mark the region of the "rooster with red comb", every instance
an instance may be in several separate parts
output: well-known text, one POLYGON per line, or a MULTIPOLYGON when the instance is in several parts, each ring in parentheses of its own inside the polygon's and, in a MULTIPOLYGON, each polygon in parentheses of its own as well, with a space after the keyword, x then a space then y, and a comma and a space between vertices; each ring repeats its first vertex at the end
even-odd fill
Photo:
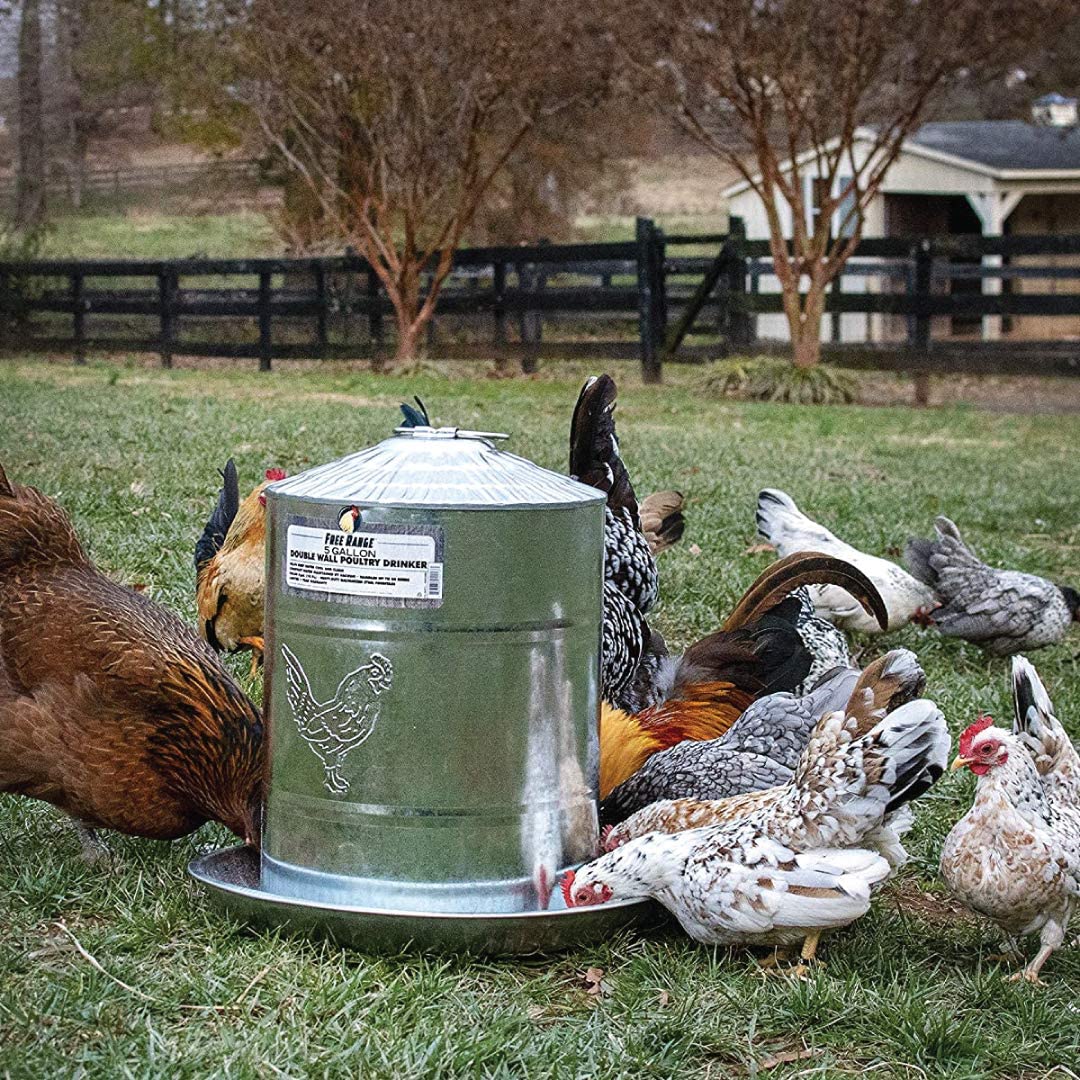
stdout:
POLYGON ((941 873, 958 899, 1001 926, 1012 942, 1021 935, 1039 933, 1040 949, 1028 965, 1009 978, 1042 986, 1040 971, 1051 953, 1061 945, 1080 893, 1080 758, 1055 714, 1049 697, 1031 662, 1019 656, 1013 660, 1012 683, 1015 710, 1012 730, 996 727, 991 716, 981 716, 962 733, 953 769, 967 768, 978 777, 973 806, 948 834, 941 857, 941 873))

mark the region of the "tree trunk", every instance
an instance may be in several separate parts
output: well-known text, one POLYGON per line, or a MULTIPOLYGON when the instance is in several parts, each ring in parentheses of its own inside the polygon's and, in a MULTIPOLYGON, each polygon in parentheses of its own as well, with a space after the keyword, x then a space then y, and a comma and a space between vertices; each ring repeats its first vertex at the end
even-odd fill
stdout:
POLYGON ((799 300, 797 321, 789 320, 793 351, 793 361, 797 368, 810 368, 819 363, 821 350, 821 322, 825 305, 825 291, 823 286, 812 281, 805 296, 799 300))
POLYGON ((408 362, 416 358, 421 336, 429 319, 417 316, 410 319, 407 313, 398 312, 397 343, 395 354, 395 362, 408 362))
POLYGON ((59 6, 56 30, 56 47, 57 63, 64 81, 63 104, 69 197, 72 207, 77 210, 82 206, 88 146, 88 121, 84 111, 83 81, 80 66, 85 12, 82 0, 64 0, 59 6))
POLYGON ((24 0, 18 46, 18 164, 14 220, 17 228, 30 232, 44 224, 46 209, 46 169, 42 82, 42 41, 40 0, 24 0))

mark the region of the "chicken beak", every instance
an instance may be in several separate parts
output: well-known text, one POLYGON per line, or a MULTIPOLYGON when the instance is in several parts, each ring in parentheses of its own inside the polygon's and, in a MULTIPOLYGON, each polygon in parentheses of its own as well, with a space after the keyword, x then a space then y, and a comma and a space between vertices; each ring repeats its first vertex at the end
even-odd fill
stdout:
POLYGON ((958 755, 953 761, 950 766, 950 771, 956 771, 970 764, 972 759, 964 757, 963 755, 958 755))

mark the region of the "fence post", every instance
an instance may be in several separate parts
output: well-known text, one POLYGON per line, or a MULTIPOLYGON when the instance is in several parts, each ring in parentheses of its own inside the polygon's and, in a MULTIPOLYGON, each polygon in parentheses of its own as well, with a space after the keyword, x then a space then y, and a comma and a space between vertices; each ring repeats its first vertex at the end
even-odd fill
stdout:
POLYGON ((9 280, 7 272, 0 270, 0 349, 7 347, 8 329, 8 317, 10 313, 9 280))
POLYGON ((729 224, 727 273, 725 297, 727 308, 727 324, 729 345, 736 351, 746 350, 754 341, 754 327, 747 303, 747 259, 745 251, 746 234, 744 220, 739 217, 731 217, 729 224))
POLYGON ((510 374, 510 363, 506 351, 507 340, 505 300, 506 286, 506 263, 497 261, 493 266, 493 306, 494 328, 494 345, 496 372, 500 375, 510 374))
MULTIPOLYGON (((841 311, 837 308, 830 313, 830 334, 831 344, 841 344, 842 334, 841 311)), ((833 279, 829 288, 830 297, 833 301, 842 296, 842 281, 843 273, 842 269, 833 279)))
POLYGON ((316 262, 314 266, 314 276, 315 296, 317 309, 316 318, 316 352, 319 359, 326 359, 328 340, 328 294, 325 268, 321 262, 316 262))
POLYGON ((259 338, 259 371, 270 371, 272 364, 271 307, 271 290, 272 274, 267 271, 261 271, 259 275, 258 306, 259 338))
POLYGON ((77 270, 70 274, 70 287, 73 310, 74 361, 77 366, 85 363, 85 312, 84 279, 82 272, 77 270))
POLYGON ((931 325, 930 302, 932 285, 933 253, 932 241, 927 237, 918 242, 914 252, 915 269, 914 274, 914 299, 915 317, 911 326, 911 335, 909 343, 913 351, 916 365, 914 376, 915 399, 918 406, 926 406, 929 402, 930 380, 929 369, 922 365, 928 362, 931 340, 931 325))
POLYGON ((159 336, 159 350, 161 363, 164 368, 172 368, 175 339, 175 302, 178 289, 178 274, 173 267, 167 266, 158 274, 159 308, 160 329, 159 336))
MULTIPOLYGON (((523 306, 520 316, 520 336, 524 347, 521 366, 523 374, 532 374, 538 371, 540 349, 542 342, 542 312, 523 306)), ((519 288, 527 297, 542 292, 546 285, 546 273, 541 271, 534 262, 518 265, 519 288)))
POLYGON ((663 318, 663 241, 652 219, 637 217, 636 222, 637 268, 640 352, 643 382, 656 385, 662 381, 662 365, 659 352, 664 335, 663 318))

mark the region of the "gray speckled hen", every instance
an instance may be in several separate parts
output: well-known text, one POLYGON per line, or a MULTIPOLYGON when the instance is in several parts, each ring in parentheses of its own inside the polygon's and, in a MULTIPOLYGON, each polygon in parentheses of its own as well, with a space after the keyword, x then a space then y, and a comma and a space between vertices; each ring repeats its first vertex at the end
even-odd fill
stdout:
POLYGON ((1032 574, 992 568, 981 562, 964 542, 955 524, 944 516, 935 520, 936 540, 911 538, 905 548, 905 561, 913 574, 935 590, 942 604, 928 615, 932 622, 943 634, 971 641, 993 655, 1004 656, 1057 643, 1063 639, 1072 622, 1080 618, 1080 594, 1073 590, 1032 574))
POLYGON ((925 675, 914 654, 905 649, 896 649, 875 661, 862 673, 852 668, 834 669, 803 698, 787 693, 770 694, 753 703, 722 737, 706 741, 686 741, 651 757, 635 774, 616 788, 599 806, 603 824, 616 824, 641 808, 662 799, 720 799, 787 783, 820 717, 843 708, 848 716, 858 716, 864 727, 918 696, 925 686, 925 675))

